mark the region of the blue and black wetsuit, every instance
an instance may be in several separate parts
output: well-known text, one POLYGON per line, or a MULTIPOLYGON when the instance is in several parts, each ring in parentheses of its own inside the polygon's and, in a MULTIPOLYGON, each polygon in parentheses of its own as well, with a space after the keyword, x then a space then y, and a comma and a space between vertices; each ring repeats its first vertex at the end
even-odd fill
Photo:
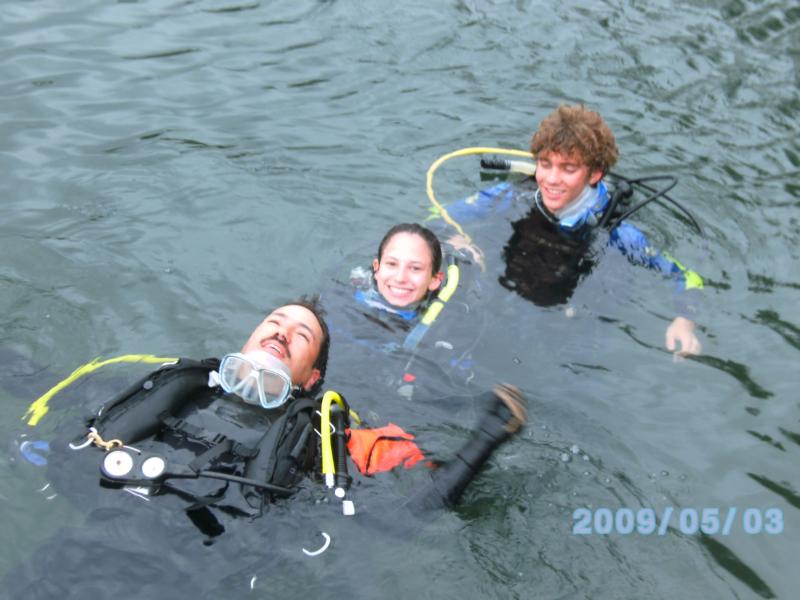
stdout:
MULTIPOLYGON (((323 294, 332 343, 336 350, 332 355, 330 373, 352 373, 356 367, 359 381, 373 384, 365 386, 368 397, 358 399, 357 404, 378 410, 384 418, 401 418, 395 414, 382 412, 375 404, 375 394, 410 399, 424 389, 426 398, 433 396, 450 396, 463 392, 474 376, 473 351, 482 331, 473 314, 469 299, 477 292, 469 281, 469 271, 450 259, 449 272, 439 291, 427 299, 413 306, 400 308, 387 303, 375 287, 370 271, 363 269, 354 270, 355 275, 346 283, 337 282, 336 286, 323 294)), ((346 387, 345 381, 333 387, 346 387)))
MULTIPOLYGON (((503 247, 500 284, 540 306, 549 306, 567 303, 579 281, 593 269, 595 261, 591 248, 596 227, 608 205, 608 193, 602 181, 596 189, 596 194, 580 213, 559 221, 537 202, 537 187, 534 178, 518 183, 502 182, 446 207, 448 214, 461 225, 473 225, 478 243, 484 248, 503 247), (485 227, 485 223, 496 220, 494 216, 510 221, 512 230, 485 227)), ((694 320, 701 301, 699 291, 703 285, 702 279, 665 253, 654 248, 645 235, 631 223, 623 221, 610 230, 607 244, 623 254, 631 262, 659 272, 674 279, 676 286, 674 300, 677 314, 694 320)))

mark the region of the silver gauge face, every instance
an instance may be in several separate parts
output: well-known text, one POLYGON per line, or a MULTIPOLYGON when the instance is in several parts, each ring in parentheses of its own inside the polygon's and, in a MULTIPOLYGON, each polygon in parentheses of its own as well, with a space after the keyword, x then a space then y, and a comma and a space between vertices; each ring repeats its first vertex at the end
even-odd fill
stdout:
POLYGON ((142 463, 141 470, 143 475, 150 479, 158 478, 165 470, 166 466, 165 460, 160 457, 156 456, 151 456, 142 463))
POLYGON ((115 450, 107 454, 103 462, 103 470, 108 476, 117 478, 126 476, 133 469, 133 459, 127 452, 120 450, 115 450))

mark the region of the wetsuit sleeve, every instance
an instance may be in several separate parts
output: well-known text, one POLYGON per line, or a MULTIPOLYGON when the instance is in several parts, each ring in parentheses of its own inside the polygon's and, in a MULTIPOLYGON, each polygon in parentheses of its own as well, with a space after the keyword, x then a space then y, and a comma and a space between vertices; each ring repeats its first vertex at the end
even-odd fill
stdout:
MULTIPOLYGON (((461 225, 485 218, 489 216, 504 213, 511 208, 514 195, 513 186, 507 182, 502 182, 491 187, 479 191, 469 196, 444 207, 450 217, 461 225)), ((429 216, 426 221, 431 221, 430 225, 436 228, 438 223, 445 225, 441 212, 437 207, 431 207, 429 216)))
POLYGON ((702 306, 702 296, 703 280, 697 273, 685 267, 667 253, 660 251, 652 246, 645 235, 631 223, 623 222, 611 231, 609 244, 617 249, 633 263, 641 265, 673 278, 676 282, 674 302, 677 315, 694 321, 702 306))
POLYGON ((405 506, 406 509, 416 513, 422 513, 440 508, 451 507, 457 503, 466 488, 480 471, 498 447, 513 436, 525 421, 525 401, 517 390, 509 386, 499 386, 494 393, 486 393, 487 409, 470 437, 456 453, 453 458, 431 471, 430 482, 417 489, 411 496, 405 506), (513 398, 520 412, 515 413, 510 409, 509 396, 513 398), (507 396, 505 401, 500 398, 499 393, 507 396))

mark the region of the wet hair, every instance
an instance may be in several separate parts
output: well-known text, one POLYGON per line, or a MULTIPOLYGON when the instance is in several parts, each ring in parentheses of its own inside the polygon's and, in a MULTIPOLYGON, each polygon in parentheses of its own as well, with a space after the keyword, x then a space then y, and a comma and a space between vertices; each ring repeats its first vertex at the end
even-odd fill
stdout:
POLYGON ((401 223, 392 227, 385 235, 380 243, 377 254, 377 259, 380 264, 386 246, 395 235, 401 233, 406 233, 420 236, 426 243, 430 251, 432 260, 432 270, 431 274, 434 275, 440 271, 442 263, 442 252, 441 245, 436 235, 429 229, 416 223, 401 223))
POLYGON ((284 304, 290 306, 300 306, 310 311, 316 318, 320 326, 322 333, 322 339, 320 345, 320 349, 317 358, 312 366, 320 371, 320 377, 310 392, 313 393, 319 390, 325 378, 330 348, 330 334, 329 329, 324 317, 326 312, 322 306, 319 294, 301 296, 284 304))
POLYGON ((592 170, 601 170, 604 174, 618 161, 619 153, 613 133, 598 112, 591 111, 582 105, 571 106, 562 104, 541 122, 531 141, 531 152, 535 155, 549 152, 553 152, 569 156, 576 156, 592 170))

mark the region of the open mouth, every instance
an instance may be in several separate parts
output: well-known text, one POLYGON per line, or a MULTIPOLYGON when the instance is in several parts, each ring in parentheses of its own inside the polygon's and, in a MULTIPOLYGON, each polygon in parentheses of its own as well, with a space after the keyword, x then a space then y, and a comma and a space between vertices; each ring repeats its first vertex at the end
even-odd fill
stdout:
POLYGON ((410 288, 400 288, 392 286, 386 286, 391 295, 398 298, 405 298, 413 296, 414 290, 410 288))
POLYGON ((273 339, 266 342, 267 343, 262 343, 263 350, 281 359, 288 358, 290 355, 287 347, 281 343, 273 339))

